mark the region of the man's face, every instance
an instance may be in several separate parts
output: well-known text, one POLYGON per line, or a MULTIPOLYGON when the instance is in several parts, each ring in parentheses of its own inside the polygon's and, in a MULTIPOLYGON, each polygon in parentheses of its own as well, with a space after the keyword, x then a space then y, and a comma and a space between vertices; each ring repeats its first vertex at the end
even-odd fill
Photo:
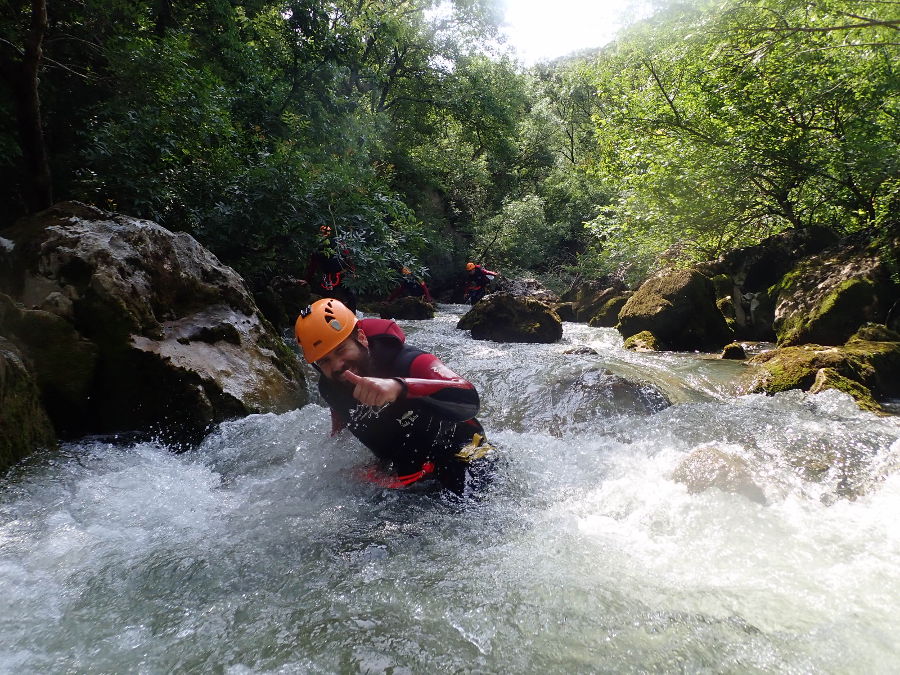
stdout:
POLYGON ((315 363, 326 378, 339 382, 343 382, 343 373, 348 370, 360 376, 366 376, 369 371, 369 354, 367 338, 361 329, 356 336, 351 335, 342 342, 333 350, 317 361, 315 363))

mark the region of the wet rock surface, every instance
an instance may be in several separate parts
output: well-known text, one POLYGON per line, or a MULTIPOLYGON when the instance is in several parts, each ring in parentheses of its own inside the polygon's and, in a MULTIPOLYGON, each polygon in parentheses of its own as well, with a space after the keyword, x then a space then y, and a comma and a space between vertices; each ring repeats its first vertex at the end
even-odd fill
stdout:
POLYGON ((53 448, 56 444, 56 436, 48 415, 41 402, 39 389, 32 374, 29 370, 19 349, 7 339, 0 337, 0 412, 0 474, 21 459, 39 448, 53 448))
POLYGON ((11 296, 5 307, 12 320, 4 326, 8 336, 36 366, 36 378, 60 436, 144 430, 175 440, 197 440, 213 423, 249 413, 288 410, 306 402, 302 371, 296 355, 264 319, 240 277, 187 234, 170 232, 159 225, 72 202, 60 204, 21 222, 3 234, 15 245, 3 254, 2 289, 11 296))
POLYGON ((484 298, 459 320, 457 328, 471 330, 473 339, 482 340, 493 340, 499 342, 550 343, 558 341, 562 336, 562 322, 558 315, 549 305, 528 296, 516 296, 506 293, 492 293, 484 298))
POLYGON ((710 279, 696 270, 663 270, 644 282, 627 301, 619 314, 618 330, 626 339, 643 331, 650 331, 659 342, 662 349, 686 351, 690 350, 713 351, 721 348, 732 340, 733 336, 716 304, 714 289, 710 279))

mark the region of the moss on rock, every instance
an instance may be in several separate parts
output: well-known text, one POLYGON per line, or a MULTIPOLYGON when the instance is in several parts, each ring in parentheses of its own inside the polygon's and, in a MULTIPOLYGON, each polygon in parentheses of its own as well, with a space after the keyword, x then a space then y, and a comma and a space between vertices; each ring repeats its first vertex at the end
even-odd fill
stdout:
POLYGON ((41 403, 38 389, 34 380, 27 368, 20 352, 9 340, 0 336, 0 472, 4 471, 24 457, 41 448, 52 448, 56 446, 56 438, 53 427, 48 416, 41 403))
POLYGON ((836 370, 832 368, 822 368, 817 373, 813 384, 809 391, 814 394, 830 389, 834 389, 850 395, 861 409, 881 414, 885 414, 883 409, 874 398, 870 389, 851 379, 843 376, 836 370))
POLYGON ((624 341, 623 346, 626 349, 639 352, 660 351, 660 343, 651 331, 643 331, 629 337, 624 341))
POLYGON ((492 293, 484 298, 459 320, 457 328, 470 330, 474 339, 503 342, 550 343, 558 341, 562 336, 562 321, 553 309, 544 302, 525 296, 517 296, 506 293, 492 293))

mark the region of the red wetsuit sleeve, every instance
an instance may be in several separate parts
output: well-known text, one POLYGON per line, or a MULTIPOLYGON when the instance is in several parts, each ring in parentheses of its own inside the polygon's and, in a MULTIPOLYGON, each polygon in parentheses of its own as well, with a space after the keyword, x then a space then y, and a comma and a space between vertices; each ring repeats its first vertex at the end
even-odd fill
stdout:
POLYGON ((422 288, 424 293, 424 297, 427 302, 433 303, 433 299, 425 282, 420 282, 422 288))
POLYGON ((476 389, 471 383, 455 373, 432 354, 424 353, 415 358, 410 365, 409 377, 399 378, 403 385, 406 398, 420 400, 433 407, 440 416, 452 421, 462 421, 474 418, 480 407, 480 400, 476 389))

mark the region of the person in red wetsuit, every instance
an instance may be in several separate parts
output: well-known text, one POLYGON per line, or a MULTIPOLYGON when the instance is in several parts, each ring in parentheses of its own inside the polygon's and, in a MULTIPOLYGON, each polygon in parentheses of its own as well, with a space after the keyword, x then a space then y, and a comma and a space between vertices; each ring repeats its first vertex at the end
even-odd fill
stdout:
POLYGON ((469 261, 466 265, 467 275, 467 281, 465 301, 473 305, 480 301, 485 294, 488 284, 499 274, 469 261))
POLYGON ((423 280, 415 276, 408 267, 403 266, 401 270, 401 274, 399 284, 389 296, 387 301, 391 301, 401 297, 420 297, 429 303, 433 303, 434 301, 427 286, 423 280))
POLYGON ((403 332, 392 319, 357 319, 353 312, 337 299, 324 298, 305 308, 296 321, 295 334, 307 361, 320 372, 319 391, 331 409, 333 435, 345 427, 379 458, 381 472, 368 474, 368 479, 388 487, 403 487, 430 476, 458 495, 464 495, 485 485, 490 475, 493 448, 486 441, 483 427, 475 417, 480 407, 479 394, 472 384, 452 371, 434 355, 406 344, 403 332))

